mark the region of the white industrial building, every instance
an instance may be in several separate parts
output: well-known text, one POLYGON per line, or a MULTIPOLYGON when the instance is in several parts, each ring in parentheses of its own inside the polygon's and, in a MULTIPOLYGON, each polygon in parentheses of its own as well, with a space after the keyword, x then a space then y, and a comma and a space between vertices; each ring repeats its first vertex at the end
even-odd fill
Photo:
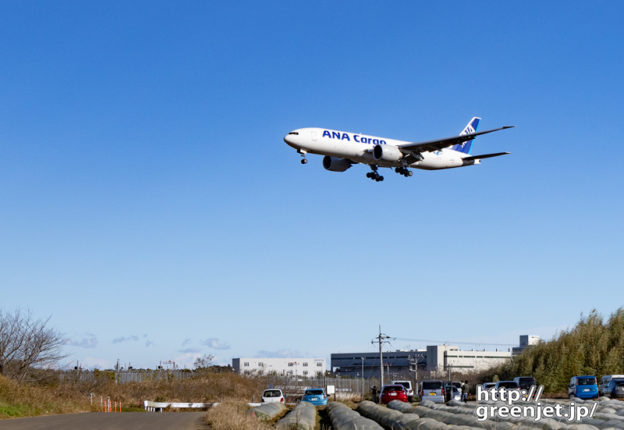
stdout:
POLYGON ((509 360, 514 356, 519 354, 526 348, 539 344, 541 340, 539 336, 531 335, 519 335, 519 346, 506 351, 466 350, 461 350, 458 346, 444 345, 439 345, 427 346, 427 355, 426 353, 427 364, 426 369, 432 372, 445 373, 449 371, 453 372, 462 373, 485 370, 499 365, 509 360))
POLYGON ((512 348, 512 355, 518 355, 527 348, 539 344, 541 341, 541 337, 534 335, 520 335, 519 340, 519 346, 512 348))
POLYGON ((453 372, 462 373, 485 370, 503 363, 512 357, 511 351, 506 351, 466 350, 461 350, 458 346, 446 345, 432 345, 427 347, 427 370, 436 373, 444 373, 449 371, 453 372))
POLYGON ((321 358, 233 358, 232 363, 232 367, 237 373, 249 375, 260 375, 273 374, 283 376, 317 377, 324 375, 326 368, 326 364, 325 359, 321 358))

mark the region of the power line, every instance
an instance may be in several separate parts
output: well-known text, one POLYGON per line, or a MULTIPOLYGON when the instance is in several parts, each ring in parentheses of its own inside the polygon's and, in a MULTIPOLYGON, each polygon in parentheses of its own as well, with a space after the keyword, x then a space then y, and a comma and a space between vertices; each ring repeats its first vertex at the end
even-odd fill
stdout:
POLYGON ((433 344, 450 344, 473 345, 497 346, 514 347, 518 345, 512 344, 497 343, 479 342, 453 341, 445 340, 418 339, 407 338, 393 338, 400 341, 421 342, 425 342, 433 344))

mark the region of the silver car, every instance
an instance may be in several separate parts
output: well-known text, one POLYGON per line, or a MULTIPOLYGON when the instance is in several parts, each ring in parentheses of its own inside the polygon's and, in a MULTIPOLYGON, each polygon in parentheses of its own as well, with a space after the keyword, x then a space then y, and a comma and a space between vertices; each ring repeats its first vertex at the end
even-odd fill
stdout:
POLYGON ((439 403, 445 403, 444 386, 444 382, 441 380, 426 380, 421 383, 421 393, 420 391, 421 400, 428 400, 439 403))

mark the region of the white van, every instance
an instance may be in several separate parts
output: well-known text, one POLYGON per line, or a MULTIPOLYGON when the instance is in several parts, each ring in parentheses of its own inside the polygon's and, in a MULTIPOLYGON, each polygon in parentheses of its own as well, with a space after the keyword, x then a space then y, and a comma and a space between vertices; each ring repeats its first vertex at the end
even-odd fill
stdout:
POLYGON ((406 388, 405 389, 407 394, 408 400, 408 402, 412 402, 413 400, 414 393, 412 385, 412 382, 408 380, 393 380, 392 383, 394 385, 401 385, 406 388))
POLYGON ((601 379, 601 381, 598 388, 599 394, 600 395, 606 395, 607 388, 612 379, 624 379, 624 375, 604 375, 601 379))

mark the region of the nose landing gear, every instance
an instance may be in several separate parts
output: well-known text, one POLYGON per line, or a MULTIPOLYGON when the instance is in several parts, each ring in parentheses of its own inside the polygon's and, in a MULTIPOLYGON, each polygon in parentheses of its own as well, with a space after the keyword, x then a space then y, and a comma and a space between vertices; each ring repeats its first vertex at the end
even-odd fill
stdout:
POLYGON ((297 150, 297 152, 301 155, 302 159, 300 161, 301 164, 303 165, 307 164, 308 160, 306 158, 306 152, 301 150, 297 150))

